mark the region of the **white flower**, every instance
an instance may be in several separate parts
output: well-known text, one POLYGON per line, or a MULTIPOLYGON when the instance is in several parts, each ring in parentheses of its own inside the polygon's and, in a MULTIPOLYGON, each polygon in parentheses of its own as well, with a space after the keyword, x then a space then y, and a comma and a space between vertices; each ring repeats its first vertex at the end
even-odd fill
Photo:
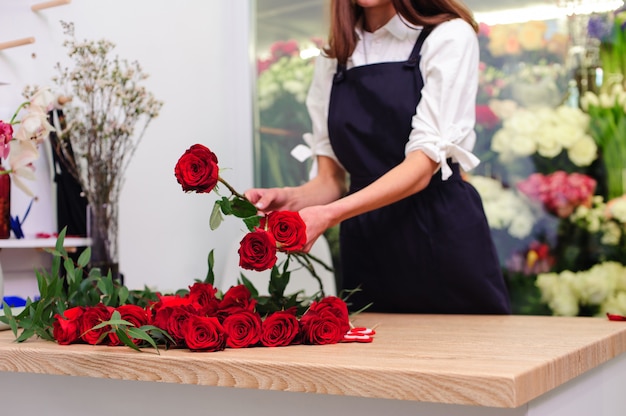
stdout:
POLYGON ((606 315, 608 313, 622 315, 626 315, 626 291, 621 291, 613 294, 606 299, 601 305, 600 312, 602 315, 606 315))
POLYGON ((37 90, 29 100, 29 109, 39 111, 37 112, 46 113, 52 109, 55 101, 55 98, 51 91, 49 87, 44 87, 37 90))
POLYGON ((499 181, 488 177, 472 175, 468 177, 468 181, 475 187, 481 197, 486 215, 490 228, 507 230, 511 236, 521 239, 527 237, 531 232, 536 220, 531 209, 524 198, 520 197, 516 192, 510 189, 505 189, 499 181))
POLYGON ((551 158, 555 157, 563 151, 563 147, 558 139, 559 133, 558 127, 551 125, 539 131, 537 136, 534 137, 537 143, 537 153, 542 156, 547 158, 551 158))
POLYGON ((28 195, 34 197, 33 193, 20 178, 35 180, 36 178, 34 172, 33 162, 40 156, 34 141, 15 141, 11 146, 11 152, 9 156, 9 165, 13 174, 12 177, 14 184, 28 195))
POLYGON ((602 244, 614 246, 618 245, 621 237, 622 233, 620 226, 614 222, 607 222, 601 225, 601 230, 602 234, 601 241, 602 244))
POLYGON ((598 151, 597 145, 593 138, 586 134, 572 144, 567 151, 568 157, 576 166, 581 167, 589 166, 593 161, 597 159, 598 151))
POLYGON ((509 118, 513 116, 517 112, 519 107, 517 103, 513 100, 498 100, 494 99, 489 101, 488 105, 491 110, 499 119, 504 120, 509 118))
POLYGON ((583 95, 580 100, 581 107, 583 111, 587 112, 590 106, 599 106, 600 102, 598 96, 594 93, 590 91, 586 91, 583 95))
POLYGON ((512 161, 516 158, 529 156, 536 153, 546 158, 553 158, 559 155, 565 149, 572 162, 578 166, 587 166, 597 158, 597 147, 592 138, 588 136, 589 117, 579 109, 562 106, 554 108, 544 106, 525 109, 520 109, 504 120, 502 128, 493 135, 491 149, 498 154, 501 161, 505 163, 512 161))
POLYGON ((623 269, 620 264, 612 262, 608 262, 595 265, 590 269, 586 271, 578 273, 577 277, 575 280, 578 291, 580 295, 580 303, 588 305, 600 305, 608 296, 614 292, 616 284, 615 274, 623 269))
POLYGON ((568 280, 563 274, 551 273, 543 273, 538 275, 535 284, 539 288, 542 295, 542 301, 548 304, 555 315, 566 316, 576 316, 579 311, 578 298, 568 280))
POLYGON ((618 198, 611 201, 607 206, 608 211, 610 216, 618 221, 623 224, 626 224, 626 198, 622 197, 623 198, 618 198))

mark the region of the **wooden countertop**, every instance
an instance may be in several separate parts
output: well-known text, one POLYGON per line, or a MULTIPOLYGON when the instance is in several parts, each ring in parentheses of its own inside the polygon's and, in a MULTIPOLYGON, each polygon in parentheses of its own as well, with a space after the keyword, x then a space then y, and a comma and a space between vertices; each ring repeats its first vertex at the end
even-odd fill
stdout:
POLYGON ((0 332, 0 371, 82 376, 105 378, 329 394, 509 408, 517 407, 568 381, 626 351, 626 322, 613 322, 603 318, 516 316, 394 315, 363 313, 353 322, 358 326, 376 327, 377 333, 374 342, 369 344, 341 344, 322 346, 295 346, 276 348, 229 349, 215 353, 195 353, 184 350, 138 353, 128 348, 84 345, 59 346, 51 342, 32 340, 18 345, 10 331, 0 332))

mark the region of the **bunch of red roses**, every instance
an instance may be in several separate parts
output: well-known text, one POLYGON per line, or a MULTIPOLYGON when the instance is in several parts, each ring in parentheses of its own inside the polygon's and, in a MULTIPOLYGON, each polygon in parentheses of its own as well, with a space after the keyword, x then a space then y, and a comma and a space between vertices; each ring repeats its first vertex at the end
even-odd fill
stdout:
POLYGON ((277 251, 288 253, 299 253, 306 242, 306 226, 297 212, 285 211, 279 211, 273 212, 264 217, 257 215, 257 210, 247 199, 232 188, 219 174, 218 160, 216 155, 206 146, 199 144, 194 144, 180 157, 175 167, 175 175, 184 192, 208 193, 214 190, 219 182, 225 185, 232 194, 230 198, 223 198, 216 201, 211 218, 211 227, 216 228, 222 221, 222 215, 232 215, 242 218, 250 231, 241 241, 239 251, 240 261, 239 266, 247 270, 262 271, 270 269, 276 264, 277 259, 276 255, 277 251))
POLYGON ((220 299, 216 295, 217 291, 211 284, 198 282, 193 285, 185 295, 160 296, 158 301, 145 308, 135 305, 124 305, 114 308, 100 304, 90 307, 75 307, 55 316, 53 334, 59 345, 81 342, 93 344, 122 345, 122 339, 129 339, 138 346, 146 340, 137 329, 158 328, 170 336, 162 339, 167 343, 172 343, 175 347, 188 348, 193 351, 219 351, 227 348, 242 348, 258 346, 274 347, 301 344, 321 345, 356 340, 351 332, 347 307, 344 301, 336 297, 326 297, 319 301, 311 303, 307 311, 298 319, 295 308, 275 312, 263 318, 256 310, 256 302, 245 285, 233 286, 220 299), (115 311, 120 315, 114 319, 115 311))

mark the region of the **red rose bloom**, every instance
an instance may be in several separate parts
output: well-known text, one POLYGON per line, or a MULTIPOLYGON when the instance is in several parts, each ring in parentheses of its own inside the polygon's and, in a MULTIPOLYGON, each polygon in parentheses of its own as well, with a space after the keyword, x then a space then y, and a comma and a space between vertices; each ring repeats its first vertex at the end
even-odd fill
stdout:
POLYGON ((262 322, 261 318, 258 313, 246 310, 239 311, 241 312, 230 315, 224 320, 223 325, 224 329, 228 335, 227 340, 227 345, 232 348, 243 348, 253 346, 259 342, 261 332, 262 322))
POLYGON ((78 341, 80 337, 80 325, 81 319, 84 309, 83 307, 73 307, 63 312, 63 314, 56 314, 53 324, 53 338, 61 345, 68 345, 78 341))
POLYGON ((220 303, 219 310, 219 316, 226 316, 243 311, 254 311, 256 304, 256 300, 253 299, 249 290, 245 285, 241 284, 242 285, 233 286, 225 293, 220 303))
POLYGON ((258 228, 256 231, 246 234, 240 243, 240 247, 238 251, 240 258, 239 266, 244 269, 258 271, 262 271, 270 269, 274 266, 277 260, 276 253, 276 243, 273 236, 269 233, 258 228))
POLYGON ((349 315, 348 309, 346 303, 340 298, 333 296, 328 296, 317 302, 312 302, 307 313, 314 312, 322 316, 329 314, 336 316, 341 324, 341 328, 344 334, 350 330, 349 315))
POLYGON ((288 310, 275 312, 266 318, 262 324, 262 330, 260 340, 262 344, 267 347, 271 347, 286 346, 296 342, 300 329, 299 323, 293 311, 288 310))
POLYGON ((217 318, 211 317, 191 316, 187 324, 185 340, 188 347, 191 351, 206 351, 211 352, 224 350, 226 345, 227 334, 217 318))
POLYGON ((217 291, 211 284, 197 282, 190 286, 188 299, 190 303, 197 311, 197 315, 214 316, 216 313, 219 306, 219 302, 215 295, 217 291))
POLYGON ((98 304, 98 305, 91 307, 85 309, 81 317, 80 327, 81 339, 87 343, 93 345, 100 343, 105 337, 105 333, 112 329, 108 326, 97 329, 91 329, 95 326, 110 319, 113 310, 102 304, 98 304))
POLYGON ((164 296, 158 295, 159 301, 152 305, 152 315, 151 324, 161 329, 166 330, 168 321, 173 308, 180 306, 187 306, 191 304, 190 298, 173 295, 164 296))
POLYGON ((197 315, 195 309, 190 305, 186 306, 182 305, 180 306, 176 306, 171 308, 165 328, 164 328, 173 339, 177 346, 185 346, 185 337, 188 326, 187 324, 190 317, 197 315))
POLYGON ((338 317, 330 313, 321 314, 309 311, 301 318, 300 322, 302 329, 302 342, 306 344, 320 345, 337 343, 342 340, 347 331, 342 328, 342 323, 338 317))
POLYGON ((298 212, 286 211, 276 211, 269 214, 267 217, 266 229, 273 235, 280 251, 289 252, 302 250, 307 240, 306 231, 306 226, 298 212))
POLYGON ((206 193, 211 192, 218 182, 219 176, 218 160, 216 155, 207 147, 200 144, 195 144, 188 149, 180 158, 175 167, 175 175, 178 182, 182 187, 184 192, 189 192, 194 191, 198 193, 206 193))
MULTIPOLYGON (((135 326, 133 327, 139 328, 143 326, 148 324, 148 312, 143 308, 138 305, 129 304, 125 305, 122 305, 115 309, 120 313, 121 319, 129 322, 135 326)), ((121 345, 122 343, 116 333, 112 332, 109 335, 110 345, 121 345)), ((135 339, 131 338, 136 345, 143 341, 140 339, 135 339)))

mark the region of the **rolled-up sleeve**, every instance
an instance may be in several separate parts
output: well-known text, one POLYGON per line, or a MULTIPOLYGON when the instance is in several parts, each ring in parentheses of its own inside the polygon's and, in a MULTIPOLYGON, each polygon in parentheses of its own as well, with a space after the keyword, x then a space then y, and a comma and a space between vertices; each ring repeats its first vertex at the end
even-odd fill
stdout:
POLYGON ((416 113, 412 120, 412 130, 405 148, 405 154, 418 150, 423 151, 429 158, 438 163, 445 181, 452 173, 446 159, 457 161, 466 172, 479 165, 479 160, 472 152, 476 139, 474 128, 475 122, 475 105, 478 82, 479 58, 478 40, 471 26, 460 18, 440 24, 429 36, 422 47, 420 67, 424 81, 421 100, 416 109, 416 113))

